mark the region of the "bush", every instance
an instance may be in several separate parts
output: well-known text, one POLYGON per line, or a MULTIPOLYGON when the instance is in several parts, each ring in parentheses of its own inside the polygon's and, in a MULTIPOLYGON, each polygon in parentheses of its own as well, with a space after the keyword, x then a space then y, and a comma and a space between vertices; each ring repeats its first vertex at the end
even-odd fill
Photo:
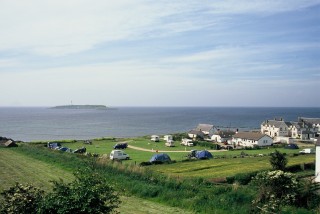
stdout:
POLYGON ((17 183, 14 186, 7 190, 6 190, 0 194, 4 197, 4 201, 1 207, 0 212, 1 213, 19 213, 23 214, 36 213, 38 204, 42 199, 43 195, 43 191, 31 185, 24 185, 17 183))
POLYGON ((282 153, 277 150, 274 151, 276 152, 271 153, 271 156, 269 160, 273 170, 280 170, 284 171, 286 168, 286 164, 287 166, 288 161, 286 157, 286 154, 282 153))
POLYGON ((68 184, 62 183, 64 182, 53 181, 54 186, 53 191, 47 195, 39 206, 40 213, 110 213, 116 208, 117 208, 119 203, 120 203, 119 198, 114 192, 113 188, 109 186, 105 177, 103 177, 98 173, 90 169, 82 169, 84 170, 79 170, 74 174, 76 179, 72 182, 68 184))

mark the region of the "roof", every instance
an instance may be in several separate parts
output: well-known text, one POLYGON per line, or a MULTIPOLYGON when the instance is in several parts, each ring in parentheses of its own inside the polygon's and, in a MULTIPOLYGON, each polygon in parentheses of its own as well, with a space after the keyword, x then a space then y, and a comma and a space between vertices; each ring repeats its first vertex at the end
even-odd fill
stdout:
POLYGON ((199 136, 203 136, 204 135, 202 131, 197 130, 193 129, 194 130, 191 130, 187 133, 189 134, 193 134, 199 136))
POLYGON ((233 136, 236 132, 235 131, 227 130, 220 130, 216 132, 213 134, 218 135, 223 138, 229 138, 233 136))
POLYGON ((320 118, 313 118, 299 117, 299 122, 304 122, 312 124, 320 124, 320 118))
POLYGON ((197 128, 196 129, 196 130, 201 131, 209 132, 213 127, 213 125, 209 124, 198 124, 197 128))
POLYGON ((246 139, 258 141, 260 139, 265 136, 268 136, 259 132, 240 132, 238 133, 237 133, 232 137, 237 138, 246 139))
POLYGON ((317 139, 316 144, 316 146, 320 146, 320 137, 315 138, 317 139))
POLYGON ((310 123, 300 122, 302 121, 298 122, 291 122, 291 125, 294 126, 299 129, 302 128, 312 128, 312 125, 310 123))
POLYGON ((268 125, 276 127, 279 127, 284 125, 288 127, 292 125, 290 122, 286 122, 282 120, 267 120, 263 122, 262 125, 268 125))

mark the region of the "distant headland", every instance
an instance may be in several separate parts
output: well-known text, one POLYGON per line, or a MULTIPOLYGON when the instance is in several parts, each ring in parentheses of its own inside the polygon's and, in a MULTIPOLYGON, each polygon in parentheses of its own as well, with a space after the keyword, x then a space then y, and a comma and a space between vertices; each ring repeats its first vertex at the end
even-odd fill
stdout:
POLYGON ((109 108, 107 106, 103 105, 63 105, 59 106, 55 106, 50 108, 53 109, 87 109, 104 110, 108 110, 109 108))

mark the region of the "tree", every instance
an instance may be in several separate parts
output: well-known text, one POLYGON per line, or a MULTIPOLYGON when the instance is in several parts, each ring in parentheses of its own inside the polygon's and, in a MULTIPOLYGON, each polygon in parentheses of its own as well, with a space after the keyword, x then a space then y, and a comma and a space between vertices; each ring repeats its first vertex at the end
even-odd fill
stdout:
POLYGON ((53 192, 48 194, 44 199, 39 208, 39 213, 79 213, 77 214, 86 213, 86 214, 93 213, 109 213, 114 212, 114 209, 117 208, 120 202, 118 195, 116 195, 112 187, 108 185, 107 180, 96 172, 89 169, 80 170, 75 173, 75 180, 68 184, 62 182, 54 181, 53 183, 54 185, 53 192))
POLYGON ((285 171, 286 166, 288 161, 284 153, 282 153, 276 150, 275 152, 271 154, 270 160, 270 164, 271 164, 273 170, 280 170, 285 171))
POLYGON ((3 196, 4 200, 0 210, 0 213, 12 214, 19 213, 23 214, 36 213, 37 208, 37 204, 42 200, 44 192, 41 190, 28 184, 24 185, 17 183, 12 187, 7 190, 4 191, 0 194, 3 196))

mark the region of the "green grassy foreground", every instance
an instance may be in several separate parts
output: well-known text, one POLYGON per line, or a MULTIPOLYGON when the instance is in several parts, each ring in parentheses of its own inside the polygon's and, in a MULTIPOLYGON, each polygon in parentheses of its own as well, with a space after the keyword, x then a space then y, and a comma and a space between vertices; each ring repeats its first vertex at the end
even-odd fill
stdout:
MULTIPOLYGON (((253 172, 261 170, 270 169, 268 156, 258 157, 231 158, 235 155, 239 155, 242 151, 230 151, 214 153, 217 158, 211 160, 197 161, 178 161, 185 159, 186 152, 169 153, 171 157, 176 157, 177 162, 172 164, 156 165, 141 168, 138 163, 149 160, 153 152, 126 149, 125 151, 133 158, 129 161, 115 162, 102 158, 97 159, 96 167, 102 175, 106 176, 118 192, 122 193, 124 202, 121 206, 121 213, 185 213, 189 212, 204 213, 250 213, 251 200, 255 197, 256 191, 252 186, 222 184, 218 185, 210 182, 222 177, 233 176, 239 172, 244 173, 253 172)), ((59 174, 68 179, 72 179, 72 172, 79 167, 85 166, 93 160, 84 156, 47 149, 42 143, 23 144, 21 147, 9 149, 0 147, 0 152, 8 151, 12 159, 9 163, 10 158, 0 153, 0 168, 5 169, 3 174, 8 179, 15 177, 31 181, 39 179, 38 185, 50 182, 41 176, 54 169, 53 173, 59 178, 59 174), (19 169, 24 173, 5 174, 10 173, 7 168, 13 167, 21 162, 27 162, 19 169)), ((123 140, 113 139, 101 139, 93 141, 93 145, 85 145, 81 142, 62 142, 63 146, 75 149, 85 146, 88 152, 106 154, 113 149, 114 144, 123 140)), ((289 165, 306 163, 315 161, 313 155, 303 155, 295 156, 291 154, 297 150, 286 150, 289 155, 289 165)), ((270 148, 258 150, 245 150, 245 154, 268 154, 275 150, 270 148)), ((284 213, 314 213, 308 210, 288 207, 284 213)), ((149 144, 145 141, 139 141, 136 145, 142 148, 143 144, 149 144)), ((2 182, 0 186, 9 185, 2 182)))
MULTIPOLYGON (((73 178, 71 171, 63 167, 59 167, 59 164, 51 164, 41 160, 33 158, 16 149, 0 148, 0 192, 12 186, 17 182, 25 184, 28 183, 40 188, 46 191, 50 191, 52 183, 49 181, 62 179, 66 182, 71 182, 73 178)), ((121 198, 122 203, 120 205, 119 212, 125 214, 139 214, 148 213, 152 214, 163 213, 193 213, 186 210, 172 207, 146 200, 141 199, 133 196, 128 196, 122 195, 121 198)))

